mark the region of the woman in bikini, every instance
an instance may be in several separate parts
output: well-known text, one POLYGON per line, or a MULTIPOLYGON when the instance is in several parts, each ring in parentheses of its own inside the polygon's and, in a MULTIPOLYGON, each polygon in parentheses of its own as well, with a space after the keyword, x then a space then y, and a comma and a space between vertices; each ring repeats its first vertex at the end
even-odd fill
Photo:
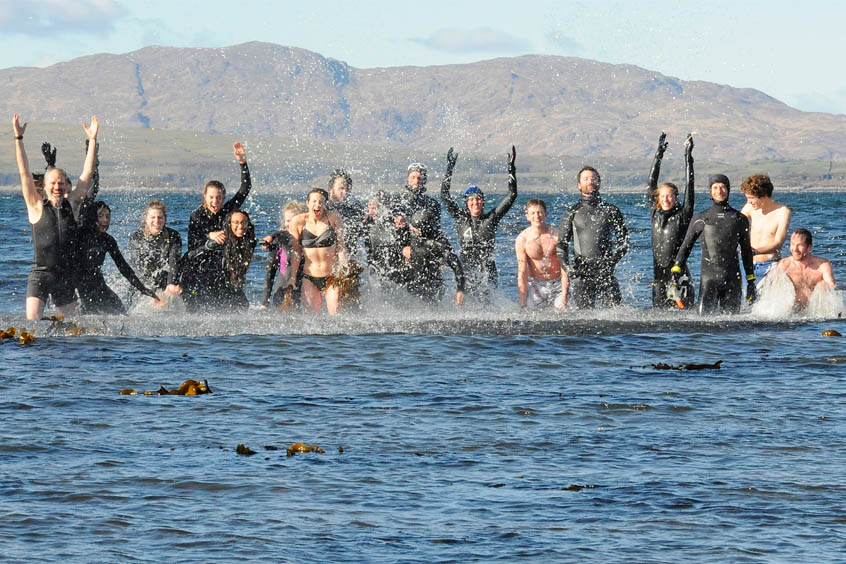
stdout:
POLYGON ((306 204, 309 212, 298 216, 293 220, 292 233, 303 249, 303 277, 301 287, 303 302, 315 313, 320 313, 325 299, 327 313, 334 315, 338 313, 339 290, 333 283, 333 275, 337 273, 339 267, 347 262, 342 239, 343 222, 336 212, 326 210, 327 192, 321 189, 314 189, 309 192, 306 204))

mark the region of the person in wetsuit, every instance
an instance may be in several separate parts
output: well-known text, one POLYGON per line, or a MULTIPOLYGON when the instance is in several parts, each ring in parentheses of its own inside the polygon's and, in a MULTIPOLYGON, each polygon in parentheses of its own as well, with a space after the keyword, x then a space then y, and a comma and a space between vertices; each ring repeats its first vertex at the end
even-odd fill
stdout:
POLYGON ((274 310, 295 306, 299 301, 299 293, 296 289, 298 278, 301 278, 301 260, 302 250, 291 232, 292 223, 294 218, 308 210, 299 202, 290 201, 284 207, 281 216, 282 229, 273 233, 262 240, 262 248, 268 251, 268 257, 266 263, 264 288, 260 308, 266 310, 271 304, 274 310))
MULTIPOLYGON (((663 131, 660 136, 649 177, 648 193, 651 209, 653 264, 652 303, 655 308, 676 308, 675 298, 667 297, 673 278, 671 271, 679 248, 684 238, 694 211, 694 176, 692 150, 694 145, 691 133, 685 141, 686 185, 684 202, 679 202, 679 188, 673 183, 658 184, 661 162, 667 146, 666 135, 663 131)), ((691 307, 694 302, 694 295, 691 274, 685 261, 676 287, 677 297, 685 308, 691 307)))
POLYGON ((618 282, 614 272, 615 266, 626 253, 629 247, 628 232, 622 213, 616 206, 602 200, 599 195, 601 179, 595 168, 585 166, 578 172, 577 179, 581 199, 563 214, 559 229, 557 252, 559 262, 562 267, 562 308, 566 308, 568 289, 572 292, 573 301, 578 309, 593 308, 598 298, 606 305, 620 305, 622 298, 618 282), (570 246, 572 242, 573 256, 570 261, 570 246))
POLYGON ((178 262, 182 253, 182 242, 180 234, 175 230, 166 226, 167 212, 165 204, 161 200, 153 199, 146 205, 143 221, 143 225, 131 234, 127 247, 129 262, 142 281, 147 285, 157 290, 163 290, 170 295, 180 295, 182 290, 178 283, 178 262))
POLYGON ((110 225, 111 213, 109 206, 104 201, 96 201, 86 209, 86 215, 78 240, 78 254, 75 269, 76 286, 80 301, 82 312, 88 314, 125 314, 126 310, 121 300, 107 285, 102 273, 102 267, 107 253, 111 256, 120 273, 141 293, 152 298, 155 305, 162 305, 154 291, 144 285, 122 255, 115 240, 107 231, 110 225))
POLYGON ((182 295, 187 311, 194 312, 241 311, 248 309, 249 303, 243 288, 246 282, 247 271, 252 260, 256 241, 254 227, 247 213, 240 210, 233 210, 224 219, 224 241, 222 245, 213 239, 208 239, 204 246, 188 251, 179 262, 179 281, 183 291, 182 295))
POLYGON ((453 270, 456 285, 455 305, 459 306, 464 304, 465 278, 462 266, 457 256, 453 251, 447 239, 443 237, 432 239, 419 236, 412 231, 410 242, 409 265, 404 286, 410 294, 419 298, 428 304, 435 305, 441 302, 446 288, 442 272, 445 264, 453 270))
POLYGON ((391 213, 383 203, 386 199, 385 194, 380 190, 371 199, 368 204, 368 217, 365 223, 365 234, 364 243, 370 275, 380 282, 387 281, 397 285, 405 285, 409 275, 409 266, 403 254, 403 248, 410 245, 410 232, 407 224, 402 228, 397 228, 391 213))
POLYGON ((77 216, 80 205, 91 185, 99 126, 97 116, 92 116, 90 127, 83 125, 89 144, 82 172, 76 187, 72 191, 66 172, 58 168, 52 168, 46 171, 43 181, 43 189, 40 194, 31 172, 23 141, 26 125, 20 123, 18 114, 14 114, 12 121, 15 143, 16 156, 29 223, 32 227, 32 238, 34 246, 34 258, 28 279, 26 299, 26 319, 40 319, 49 297, 62 314, 69 314, 75 311, 73 264, 76 255, 78 226, 77 216))
POLYGON ((439 202, 426 194, 426 187, 428 176, 428 170, 426 166, 420 163, 412 163, 408 168, 408 174, 405 189, 398 197, 391 198, 386 202, 394 215, 398 228, 405 224, 412 226, 419 231, 419 236, 429 239, 433 239, 443 236, 441 225, 441 207, 439 202))
POLYGON ((710 194, 713 204, 710 208, 693 216, 685 237, 678 251, 671 271, 675 277, 681 277, 688 257, 697 239, 703 234, 698 311, 701 315, 711 314, 718 310, 723 313, 738 313, 742 296, 740 267, 737 250, 739 246, 747 281, 747 301, 754 301, 756 294, 753 269, 753 251, 750 243, 749 220, 737 210, 729 206, 730 181, 725 175, 716 174, 709 177, 710 194))
POLYGON ((190 216, 188 231, 188 251, 204 246, 207 240, 212 240, 221 245, 225 242, 225 218, 233 211, 240 208, 243 204, 251 188, 251 179, 244 147, 240 142, 233 143, 234 154, 240 166, 241 180, 240 188, 234 196, 224 203, 226 192, 224 185, 216 180, 212 180, 205 184, 203 195, 203 202, 190 216))
POLYGON ((337 168, 330 174, 328 189, 329 198, 326 206, 328 211, 336 211, 340 216, 344 225, 344 234, 343 238, 348 256, 352 256, 356 251, 365 234, 365 223, 367 216, 367 210, 362 203, 350 195, 352 191, 353 181, 349 173, 341 168, 337 168))
POLYGON ((441 186, 441 198, 447 210, 454 219, 457 232, 461 247, 460 256, 466 280, 468 294, 486 303, 490 301, 490 290, 498 286, 497 270, 494 258, 496 232, 501 219, 511 208, 517 197, 516 169, 515 164, 516 150, 513 145, 509 157, 509 177, 508 182, 509 194, 491 211, 484 212, 484 193, 476 186, 470 186, 464 191, 465 207, 459 207, 450 194, 450 187, 453 170, 458 156, 451 147, 447 154, 447 170, 441 186))

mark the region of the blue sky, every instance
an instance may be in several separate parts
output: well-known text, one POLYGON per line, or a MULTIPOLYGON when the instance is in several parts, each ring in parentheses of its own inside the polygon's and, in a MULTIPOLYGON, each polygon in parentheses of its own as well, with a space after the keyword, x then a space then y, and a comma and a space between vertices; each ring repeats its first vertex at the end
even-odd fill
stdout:
POLYGON ((471 2, 428 0, 424 2, 280 1, 275 2, 207 0, 189 3, 175 0, 0 0, 0 67, 43 66, 89 54, 129 52, 150 45, 190 47, 219 47, 257 40, 305 48, 361 68, 450 64, 532 53, 580 57, 613 63, 628 63, 687 80, 699 80, 759 89, 801 110, 846 113, 846 75, 838 64, 846 45, 842 24, 846 19, 846 2, 807 0, 800 9, 788 1, 662 1, 501 1, 471 2))

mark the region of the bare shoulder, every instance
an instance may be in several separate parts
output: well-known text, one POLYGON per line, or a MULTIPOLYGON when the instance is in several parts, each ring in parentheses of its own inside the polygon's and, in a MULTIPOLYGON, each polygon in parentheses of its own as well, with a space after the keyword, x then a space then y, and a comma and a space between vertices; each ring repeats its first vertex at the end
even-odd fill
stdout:
POLYGON ((741 210, 741 214, 751 219, 753 209, 750 204, 746 203, 747 204, 744 204, 741 210))

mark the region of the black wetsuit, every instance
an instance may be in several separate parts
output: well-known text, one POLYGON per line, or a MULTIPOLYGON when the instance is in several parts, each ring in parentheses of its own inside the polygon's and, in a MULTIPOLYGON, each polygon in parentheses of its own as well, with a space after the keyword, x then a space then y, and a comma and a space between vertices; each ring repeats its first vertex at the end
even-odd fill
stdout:
POLYGON ((406 223, 420 230, 420 236, 426 239, 435 239, 443 236, 441 224, 441 207, 439 202, 425 193, 425 186, 415 189, 406 186, 406 190, 398 196, 388 200, 387 205, 393 214, 404 216, 406 223))
POLYGON ((122 314, 127 312, 119 298, 107 285, 101 271, 106 253, 110 255, 121 274, 142 294, 156 298, 155 292, 144 285, 122 255, 115 240, 110 234, 89 228, 81 231, 79 239, 79 253, 76 268, 76 284, 80 299, 80 304, 84 313, 122 314))
POLYGON ((400 229, 396 228, 392 217, 382 217, 375 219, 369 216, 365 224, 366 234, 364 241, 371 276, 398 284, 403 285, 407 282, 409 274, 409 267, 402 254, 403 247, 410 245, 410 233, 408 227, 400 229))
POLYGON ((622 300, 619 284, 614 273, 615 266, 626 253, 629 247, 628 232, 622 213, 615 205, 605 202, 596 194, 589 197, 583 195, 578 203, 565 212, 560 223, 557 251, 559 262, 570 278, 570 290, 576 307, 580 309, 593 308, 598 297, 605 305, 619 305, 622 300), (571 240, 573 245, 573 260, 570 262, 569 251, 571 240))
POLYGON ((190 216, 188 232, 188 251, 204 246, 210 232, 224 230, 224 222, 227 215, 234 210, 239 209, 243 204, 251 188, 251 179, 247 163, 240 164, 241 182, 238 192, 222 205, 218 213, 213 213, 201 204, 190 216))
POLYGON ((142 226, 131 234, 127 248, 127 252, 130 263, 138 275, 147 285, 157 289, 164 289, 169 285, 176 285, 178 275, 177 264, 182 253, 182 242, 180 234, 172 228, 164 227, 158 235, 146 235, 145 230, 142 226))
POLYGON ((745 273, 750 276, 753 272, 753 253, 750 242, 749 223, 747 218, 729 205, 728 198, 724 202, 716 203, 706 210, 694 215, 683 242, 676 255, 675 264, 679 266, 684 265, 697 239, 703 234, 699 298, 699 314, 710 314, 718 309, 724 313, 737 313, 740 309, 742 290, 740 267, 737 250, 740 246, 745 273))
POLYGON ((453 270, 458 291, 465 291, 465 279, 461 263, 455 254, 446 238, 430 239, 411 236, 411 258, 405 287, 411 294, 430 304, 436 304, 440 302, 445 291, 445 284, 442 272, 445 263, 453 270))
POLYGON ((509 179, 509 194, 491 211, 483 212, 479 217, 473 217, 466 207, 460 208, 449 194, 451 175, 446 175, 441 186, 441 197, 447 210, 454 219, 458 238, 461 246, 460 255, 467 283, 468 294, 486 300, 490 298, 490 288, 496 288, 498 284, 496 264, 494 258, 496 232, 501 219, 511 208, 517 197, 517 184, 514 178, 509 179))
POLYGON ((73 275, 78 239, 78 228, 71 205, 67 199, 63 199, 59 207, 55 207, 45 198, 42 208, 41 217, 37 223, 31 224, 34 249, 34 257, 28 280, 27 297, 36 297, 45 302, 51 295, 55 306, 60 307, 75 301, 73 275))
MULTIPOLYGON (((291 278, 296 277, 298 273, 290 271, 291 257, 294 251, 294 237, 285 229, 271 233, 271 241, 267 244, 268 256, 266 264, 266 269, 264 287, 261 303, 264 306, 271 306, 276 309, 283 303, 285 291, 291 278)), ((293 290, 297 293, 293 297, 295 303, 299 301, 299 291, 293 290)), ((301 268, 303 261, 299 261, 301 268)))
MULTIPOLYGON (((672 280, 671 269, 675 262, 676 256, 689 226, 694 209, 694 176, 692 155, 686 153, 686 184, 684 202, 678 202, 670 211, 664 211, 657 206, 658 179, 663 151, 659 150, 655 157, 650 174, 648 195, 651 208, 653 264, 652 303, 655 308, 676 308, 675 302, 667 297, 667 289, 672 280)), ((682 266, 683 273, 678 286, 685 308, 691 307, 694 302, 694 294, 691 274, 686 262, 682 266)))
POLYGON ((326 206, 327 210, 334 211, 338 213, 343 222, 343 240, 348 256, 352 256, 355 252, 360 242, 366 236, 366 229, 365 224, 367 217, 367 211, 364 205, 358 201, 348 197, 345 202, 328 201, 326 206))
POLYGON ((224 246, 208 239, 204 245, 188 252, 180 259, 178 267, 180 284, 183 289, 182 297, 188 312, 239 311, 245 310, 250 306, 242 286, 235 287, 230 283, 224 256, 224 246))

